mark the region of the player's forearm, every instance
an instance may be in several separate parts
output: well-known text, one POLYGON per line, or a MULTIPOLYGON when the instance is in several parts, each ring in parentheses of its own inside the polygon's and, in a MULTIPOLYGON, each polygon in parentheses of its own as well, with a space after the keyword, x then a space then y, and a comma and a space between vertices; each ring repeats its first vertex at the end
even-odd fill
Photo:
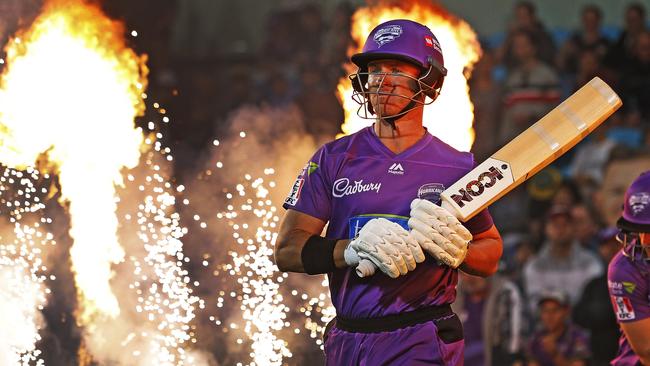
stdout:
POLYGON ((275 245, 274 255, 276 264, 279 270, 283 272, 305 272, 301 258, 301 252, 307 240, 312 234, 302 230, 296 229, 286 233, 280 232, 275 245))
POLYGON ((636 353, 640 360, 643 365, 650 365, 650 348, 637 349, 639 348, 638 346, 636 350, 633 346, 632 347, 635 353, 636 353))
MULTIPOLYGON (((650 365, 650 338, 648 338, 648 334, 650 334, 650 318, 646 318, 641 320, 629 322, 622 322, 620 325, 632 349, 644 365, 650 365)), ((637 296, 636 302, 640 302, 645 303, 645 297, 637 296)))
MULTIPOLYGON (((308 239, 315 234, 300 230, 294 230, 283 235, 279 235, 276 243, 275 252, 275 261, 280 271, 287 272, 291 272, 306 273, 302 260, 302 251, 308 239)), ((343 268, 347 266, 344 259, 344 251, 350 240, 338 240, 334 248, 333 255, 334 262, 337 268, 343 268)))
POLYGON ((471 242, 465 259, 459 268, 463 271, 469 274, 484 277, 494 274, 497 270, 499 261, 502 253, 502 243, 500 239, 490 238, 483 238, 471 242))
POLYGON ((640 359, 643 365, 650 365, 650 354, 645 354, 647 355, 640 356, 640 359))

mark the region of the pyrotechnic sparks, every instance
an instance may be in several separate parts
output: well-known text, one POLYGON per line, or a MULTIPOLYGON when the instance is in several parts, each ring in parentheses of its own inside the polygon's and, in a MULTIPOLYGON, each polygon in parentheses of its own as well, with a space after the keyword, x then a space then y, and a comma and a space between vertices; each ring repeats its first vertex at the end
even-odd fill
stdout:
MULTIPOLYGON (((475 33, 467 23, 455 17, 440 6, 424 1, 392 2, 380 1, 379 5, 358 9, 353 16, 352 25, 352 37, 360 47, 349 50, 350 54, 359 52, 369 33, 376 25, 392 19, 410 19, 427 25, 438 38, 443 51, 445 66, 448 70, 441 93, 436 102, 424 108, 424 124, 431 133, 459 150, 469 151, 474 139, 472 127, 473 115, 473 106, 469 98, 467 80, 474 64, 480 57, 480 47, 475 33)), ((338 86, 338 93, 344 107, 346 120, 342 128, 344 134, 354 133, 373 122, 356 116, 359 105, 351 99, 352 89, 348 78, 342 78, 338 86)), ((356 69, 351 63, 345 66, 350 73, 356 69)))
POLYGON ((321 332, 324 324, 334 316, 323 277, 281 274, 273 262, 273 249, 282 212, 281 204, 286 196, 288 181, 294 178, 315 147, 309 136, 305 135, 300 115, 291 109, 246 106, 233 114, 228 135, 212 142, 214 153, 190 192, 205 201, 207 197, 214 197, 201 216, 206 218, 208 231, 215 234, 211 237, 227 249, 222 255, 214 250, 203 255, 203 267, 213 267, 213 276, 220 279, 214 302, 216 313, 208 318, 230 339, 228 353, 233 364, 260 365, 276 365, 302 362, 294 350, 317 349, 321 344, 321 332), (291 146, 292 154, 283 154, 287 146, 291 146), (223 188, 215 198, 215 186, 223 188), (281 118, 282 124, 272 123, 281 118), (214 213, 214 206, 222 208, 214 213))
MULTIPOLYGON (((273 253, 272 247, 277 236, 276 228, 279 221, 276 209, 269 197, 268 185, 275 186, 273 180, 265 184, 265 179, 261 177, 255 179, 249 174, 245 174, 245 184, 237 184, 235 194, 226 193, 232 202, 228 207, 229 211, 216 216, 227 221, 233 232, 233 238, 239 246, 245 248, 243 257, 235 249, 229 253, 234 264, 228 271, 230 275, 241 274, 237 281, 241 286, 241 307, 245 332, 251 341, 251 357, 256 365, 281 365, 282 357, 291 357, 287 342, 274 334, 284 327, 286 313, 290 310, 283 301, 283 297, 279 293, 279 285, 286 276, 278 273, 277 268, 271 261, 273 253), (238 197, 244 202, 238 203, 238 197), (250 220, 256 224, 249 225, 250 220)), ((264 169, 267 176, 273 174, 273 169, 264 169)))
MULTIPOLYGON (((195 365, 200 364, 185 349, 189 343, 197 343, 190 323, 195 316, 196 306, 204 307, 203 301, 192 294, 191 281, 187 271, 182 267, 190 261, 182 251, 183 244, 181 240, 188 230, 180 225, 180 215, 175 211, 176 199, 175 193, 183 191, 183 186, 174 187, 170 182, 168 161, 173 160, 170 149, 160 144, 161 132, 155 135, 145 139, 145 144, 153 146, 142 158, 141 169, 136 169, 127 175, 127 187, 120 192, 120 196, 125 198, 120 204, 120 216, 123 217, 120 234, 125 242, 134 241, 136 245, 126 245, 130 248, 143 248, 129 256, 129 264, 119 273, 134 273, 128 287, 135 292, 137 300, 134 305, 135 313, 145 316, 136 326, 142 330, 135 332, 130 332, 120 346, 133 349, 130 363, 142 365, 195 365), (133 193, 129 187, 137 187, 136 195, 140 200, 128 198, 133 193), (132 232, 137 232, 137 239, 133 236, 132 232)), ((155 123, 149 127, 155 129, 155 123)), ((200 285, 195 281, 194 286, 200 285)))
MULTIPOLYGON (((218 213, 217 218, 226 223, 232 232, 232 237, 236 243, 236 248, 229 252, 233 262, 223 266, 223 270, 231 276, 237 276, 237 282, 242 288, 236 293, 232 293, 241 304, 243 326, 230 327, 234 329, 242 328, 250 342, 252 365, 281 365, 283 358, 292 357, 289 342, 281 337, 285 330, 293 328, 293 334, 301 334, 301 328, 305 328, 310 337, 314 339, 317 345, 322 346, 321 335, 324 326, 334 315, 334 310, 326 293, 327 280, 321 283, 320 292, 314 297, 304 285, 300 286, 300 291, 294 290, 297 281, 281 287, 290 275, 280 272, 271 260, 279 223, 278 208, 270 198, 270 192, 276 185, 273 179, 275 172, 274 168, 266 168, 262 177, 253 178, 250 174, 245 174, 243 182, 235 186, 235 192, 224 192, 228 203, 227 211, 218 213), (300 312, 304 317, 295 317, 300 312)), ((221 293, 217 306, 221 307, 224 301, 221 293)))
POLYGON ((0 311, 3 315, 0 320, 0 365, 42 365, 41 352, 34 346, 41 339, 39 332, 42 326, 41 311, 46 303, 46 296, 49 292, 44 283, 46 270, 41 255, 46 245, 54 245, 53 235, 44 229, 52 221, 42 214, 43 205, 42 198, 46 194, 33 183, 42 179, 37 171, 30 168, 23 172, 5 168, 0 179, 0 212, 7 221, 2 222, 2 232, 0 232, 0 311))

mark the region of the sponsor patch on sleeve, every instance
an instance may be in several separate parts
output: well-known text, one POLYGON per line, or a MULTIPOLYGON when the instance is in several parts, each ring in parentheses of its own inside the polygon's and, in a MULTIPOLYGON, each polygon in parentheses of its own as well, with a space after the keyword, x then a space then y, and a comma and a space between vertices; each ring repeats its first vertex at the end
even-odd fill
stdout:
POLYGON ((304 177, 303 179, 301 174, 296 180, 293 185, 289 194, 285 200, 285 204, 292 205, 290 206, 295 206, 300 196, 301 190, 303 186, 304 182, 304 177))
POLYGON ((630 300, 628 297, 616 296, 612 296, 612 302, 614 306, 614 310, 619 321, 627 321, 635 319, 635 313, 630 300))
POLYGON ((623 295, 623 285, 621 282, 611 281, 608 280, 608 283, 609 291, 611 295, 616 296, 623 295))

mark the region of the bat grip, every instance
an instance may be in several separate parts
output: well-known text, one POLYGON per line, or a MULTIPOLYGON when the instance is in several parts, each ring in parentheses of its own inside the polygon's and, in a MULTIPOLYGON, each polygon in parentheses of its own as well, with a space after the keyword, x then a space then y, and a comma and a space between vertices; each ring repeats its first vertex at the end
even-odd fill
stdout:
POLYGON ((358 276, 361 278, 370 276, 374 274, 376 269, 375 265, 370 260, 366 259, 361 259, 355 270, 358 276))

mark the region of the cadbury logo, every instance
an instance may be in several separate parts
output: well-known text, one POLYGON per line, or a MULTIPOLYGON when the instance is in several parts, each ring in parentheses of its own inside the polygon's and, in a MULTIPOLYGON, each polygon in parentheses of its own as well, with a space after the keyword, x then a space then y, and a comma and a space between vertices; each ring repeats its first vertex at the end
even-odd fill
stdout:
MULTIPOLYGON (((460 189, 457 194, 452 194, 451 198, 461 207, 465 206, 465 202, 471 202, 475 196, 477 197, 484 193, 486 188, 489 188, 495 185, 497 181, 503 178, 502 171, 493 166, 486 171, 480 174, 477 179, 469 182, 465 187, 460 189)), ((508 165, 502 165, 501 168, 506 169, 508 165)))
POLYGON ((351 184, 349 178, 340 178, 334 182, 332 192, 333 196, 338 198, 364 192, 373 191, 378 193, 381 187, 381 183, 369 183, 365 184, 363 179, 356 181, 356 180, 351 184))

